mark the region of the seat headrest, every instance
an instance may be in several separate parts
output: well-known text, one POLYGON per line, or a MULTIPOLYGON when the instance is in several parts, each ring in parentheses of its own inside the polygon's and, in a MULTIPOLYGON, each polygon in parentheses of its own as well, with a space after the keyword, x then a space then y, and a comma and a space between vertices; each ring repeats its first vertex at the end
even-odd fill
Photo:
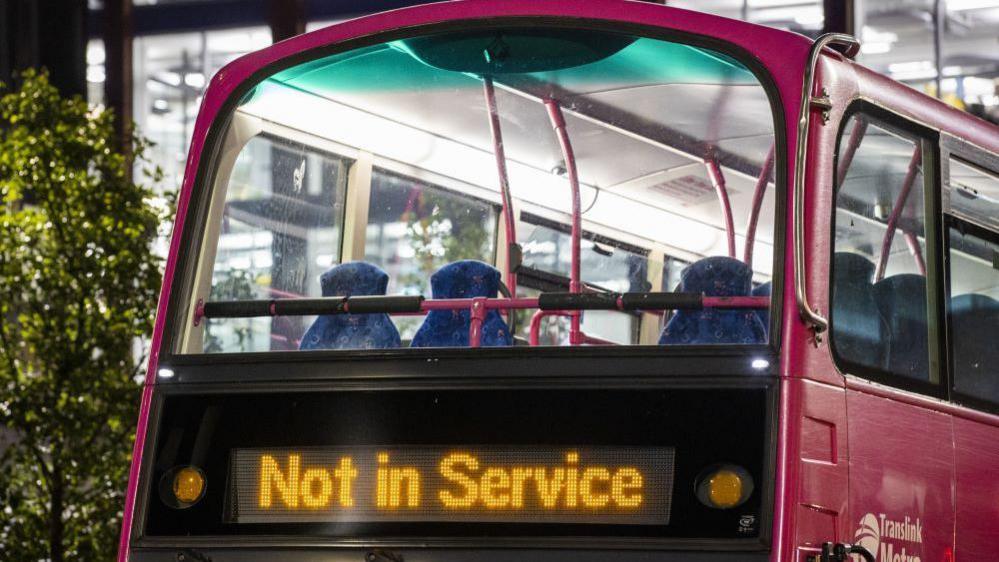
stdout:
POLYGON ((681 274, 680 291, 685 292, 701 293, 708 296, 744 296, 749 295, 752 287, 752 271, 748 265, 734 258, 722 256, 716 256, 701 259, 687 267, 681 274))
POLYGON ((365 262, 350 262, 334 266, 320 277, 323 297, 362 295, 382 295, 386 294, 389 277, 385 272, 376 266, 365 262))
POLYGON ((769 281, 759 285, 752 290, 751 294, 754 296, 771 296, 772 290, 772 283, 769 281))
POLYGON ((951 299, 951 311, 956 314, 972 312, 977 313, 988 311, 995 311, 999 310, 999 302, 987 296, 978 294, 966 294, 956 296, 951 299))
POLYGON ((868 283, 872 283, 875 270, 875 264, 862 255, 850 252, 838 252, 834 254, 834 268, 835 276, 839 279, 851 279, 862 280, 868 283))
POLYGON ((489 264, 475 260, 461 260, 446 265, 433 274, 431 278, 432 294, 434 299, 455 298, 496 297, 501 277, 500 272, 489 264))
POLYGON ((906 273, 887 277, 874 284, 876 293, 887 295, 888 294, 900 294, 916 296, 923 295, 923 299, 919 302, 925 302, 926 278, 918 274, 906 273))

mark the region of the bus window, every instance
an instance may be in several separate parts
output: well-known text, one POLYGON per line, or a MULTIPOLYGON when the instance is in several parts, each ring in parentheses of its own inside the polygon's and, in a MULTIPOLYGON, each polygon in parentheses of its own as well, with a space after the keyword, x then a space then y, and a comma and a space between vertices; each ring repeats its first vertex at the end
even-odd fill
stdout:
POLYGON ((919 138, 859 112, 848 119, 839 141, 832 288, 832 318, 831 341, 837 359, 846 371, 873 377, 887 376, 890 382, 912 381, 937 382, 929 367, 924 212, 923 142, 919 138))
MULTIPOLYGON (((526 296, 535 296, 542 291, 567 290, 569 282, 571 240, 568 225, 524 213, 517 227, 524 258, 517 278, 526 296)), ((584 231, 582 240, 581 263, 582 280, 592 289, 609 292, 649 291, 648 270, 648 250, 584 231)), ((584 329, 595 336, 617 343, 628 344, 638 343, 638 328, 641 315, 606 311, 585 311, 582 320, 584 329)), ((568 321, 564 318, 552 318, 542 339, 542 343, 559 344, 568 341, 568 321)), ((518 316, 517 331, 526 341, 529 337, 531 311, 522 311, 518 316)))
MULTIPOLYGON (((365 260, 382 268, 389 276, 387 294, 430 295, 430 276, 449 262, 472 259, 490 263, 494 262, 497 221, 499 214, 495 205, 419 180, 375 167, 373 171, 366 233, 365 260)), ((411 339, 422 321, 422 316, 394 319, 403 339, 411 339)))
POLYGON ((999 375, 994 368, 996 356, 994 337, 999 329, 999 177, 951 157, 948 166, 949 180, 944 187, 944 203, 947 225, 949 284, 948 308, 951 334, 949 341, 954 389, 961 395, 999 405, 999 375))
MULTIPOLYGON (((229 180, 218 233, 211 276, 210 300, 291 298, 319 294, 319 275, 338 261, 344 208, 344 191, 349 163, 346 159, 291 141, 268 135, 259 135, 248 141, 237 157, 229 180)), ((297 317, 271 318, 220 318, 207 320, 203 343, 205 352, 256 351, 294 349, 305 325, 304 319, 297 317)))
POLYGON ((375 346, 473 346, 469 301, 436 295, 433 278, 453 287, 454 276, 471 276, 477 288, 464 296, 508 300, 509 310, 493 300, 485 321, 496 346, 530 344, 530 321, 540 310, 539 293, 574 291, 605 294, 613 310, 573 310, 545 320, 546 327, 565 321, 570 337, 552 336, 539 345, 635 345, 766 344, 769 295, 755 292, 771 278, 776 263, 774 233, 783 211, 777 204, 784 175, 770 179, 783 150, 774 134, 774 106, 756 74, 738 60, 706 47, 609 32, 504 28, 403 38, 318 57, 268 74, 235 103, 216 166, 204 235, 178 351, 187 353, 352 348, 375 346), (276 200, 306 202, 311 214, 272 213, 261 219, 254 262, 229 260, 206 249, 228 245, 232 202, 241 197, 237 176, 247 167, 293 182, 276 200), (319 170, 299 159, 284 165, 256 145, 281 142, 338 163, 337 173, 324 176, 330 192, 298 192, 294 182, 314 183, 319 170), (703 308, 638 310, 614 298, 618 293, 662 291, 703 299, 703 308), (409 299, 387 299, 376 317, 325 308, 347 292, 350 297, 409 295, 409 299), (200 282, 208 270, 227 279, 223 293, 200 282), (420 337, 421 330, 454 324, 438 337, 420 337), (574 223, 582 236, 577 260, 570 233, 574 223), (380 337, 369 337, 366 317, 377 324, 380 337), (342 329, 359 337, 318 337, 342 329), (230 175, 229 154, 239 157, 230 175))

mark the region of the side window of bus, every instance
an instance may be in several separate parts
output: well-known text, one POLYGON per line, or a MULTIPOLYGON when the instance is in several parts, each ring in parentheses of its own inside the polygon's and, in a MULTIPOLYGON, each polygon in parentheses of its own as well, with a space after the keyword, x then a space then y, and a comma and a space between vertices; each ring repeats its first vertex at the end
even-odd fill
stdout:
POLYGON ((835 356, 844 371, 877 378, 887 376, 890 381, 936 383, 938 374, 931 371, 929 364, 925 232, 923 155, 924 143, 919 137, 863 114, 854 114, 843 128, 838 149, 834 252, 832 267, 831 341, 835 356))
POLYGON ((998 356, 994 338, 999 331, 999 176, 952 157, 948 163, 943 195, 946 217, 947 265, 949 277, 948 312, 951 333, 949 337, 952 375, 954 390, 961 395, 999 405, 999 374, 994 367, 998 356))
MULTIPOLYGON (((350 162, 344 158, 280 138, 261 134, 251 139, 238 154, 228 183, 211 276, 210 299, 215 300, 241 300, 320 296, 319 275, 339 260, 347 172, 350 162)), ((306 324, 301 317, 211 319, 206 324, 203 344, 205 352, 295 349, 306 324)))
MULTIPOLYGON (((433 184, 375 167, 373 171, 365 247, 365 261, 378 266, 388 274, 388 288, 386 294, 431 295, 430 278, 443 265, 460 260, 472 259, 495 264, 496 238, 499 210, 496 205, 461 194, 433 184)), ((411 339, 423 321, 423 316, 393 318, 403 340, 411 339)))

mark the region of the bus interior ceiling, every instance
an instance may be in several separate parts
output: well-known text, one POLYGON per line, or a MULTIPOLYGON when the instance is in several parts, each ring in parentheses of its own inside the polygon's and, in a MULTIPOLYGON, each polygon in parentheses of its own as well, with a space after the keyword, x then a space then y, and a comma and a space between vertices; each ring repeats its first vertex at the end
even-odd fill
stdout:
MULTIPOLYGON (((748 70, 711 52, 677 44, 640 39, 610 59, 586 66, 546 72, 501 74, 492 77, 510 185, 517 212, 532 212, 568 225, 571 211, 566 165, 545 109, 545 100, 555 100, 561 107, 579 170, 584 229, 645 248, 666 248, 683 259, 729 254, 724 219, 707 165, 717 158, 734 216, 738 256, 742 257, 756 182, 774 142, 772 111, 764 90, 748 70), (649 63, 653 55, 680 57, 697 65, 697 71, 649 63), (601 73, 600 65, 610 65, 613 69, 601 73)), ((423 63, 396 42, 325 58, 278 73, 261 84, 236 112, 236 119, 252 122, 251 129, 323 143, 346 155, 359 151, 373 154, 387 168, 396 163, 407 176, 450 180, 446 187, 500 205, 502 200, 482 76, 440 70, 423 63)), ((771 183, 764 194, 754 245, 754 276, 761 282, 770 278, 773 249, 774 193, 771 183)))

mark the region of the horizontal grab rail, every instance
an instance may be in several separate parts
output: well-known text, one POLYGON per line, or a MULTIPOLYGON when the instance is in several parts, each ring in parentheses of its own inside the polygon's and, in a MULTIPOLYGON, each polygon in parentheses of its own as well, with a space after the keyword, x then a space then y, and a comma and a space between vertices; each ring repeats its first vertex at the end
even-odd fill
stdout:
POLYGON ((195 315, 196 326, 202 318, 250 318, 255 317, 385 313, 405 315, 420 314, 436 310, 450 310, 471 309, 478 303, 486 310, 533 309, 571 311, 600 310, 637 311, 650 310, 696 310, 704 308, 737 309, 766 309, 770 303, 770 297, 712 297, 694 293, 651 292, 613 293, 555 293, 542 293, 536 298, 486 298, 426 299, 421 296, 400 295, 270 299, 258 300, 214 301, 199 303, 195 315))
POLYGON ((261 300, 210 301, 200 305, 199 316, 206 318, 243 318, 277 316, 305 316, 309 315, 379 313, 394 312, 421 312, 421 305, 424 300, 422 296, 412 296, 395 295, 389 296, 324 297, 318 298, 289 298, 261 300))

